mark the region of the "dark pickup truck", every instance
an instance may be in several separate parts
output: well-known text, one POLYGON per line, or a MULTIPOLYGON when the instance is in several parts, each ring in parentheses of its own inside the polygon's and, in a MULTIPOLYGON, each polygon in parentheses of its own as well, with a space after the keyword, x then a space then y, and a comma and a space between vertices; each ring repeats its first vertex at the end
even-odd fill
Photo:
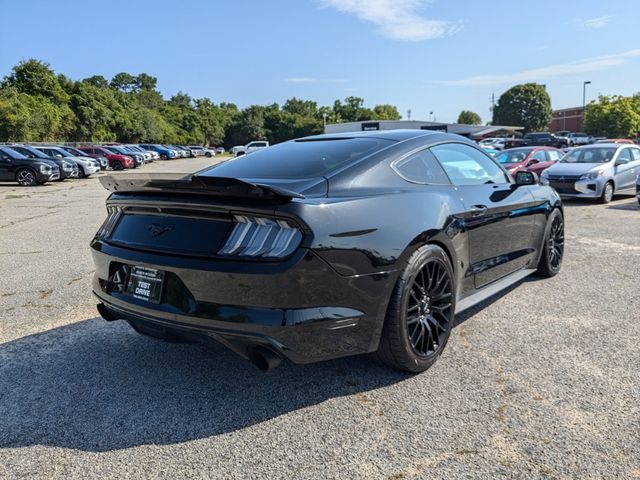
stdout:
POLYGON ((566 148, 568 145, 567 140, 564 138, 557 137, 548 132, 537 132, 535 133, 528 133, 521 139, 509 139, 504 142, 504 149, 529 146, 547 146, 559 148, 566 148))

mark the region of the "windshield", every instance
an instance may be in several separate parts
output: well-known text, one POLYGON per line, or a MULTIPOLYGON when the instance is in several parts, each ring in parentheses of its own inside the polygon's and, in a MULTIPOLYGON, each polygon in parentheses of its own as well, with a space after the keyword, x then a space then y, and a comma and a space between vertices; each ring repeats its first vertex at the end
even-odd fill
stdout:
POLYGON ((613 157, 617 149, 615 148, 580 148, 571 151, 564 156, 560 161, 563 163, 605 163, 610 161, 613 157))
POLYGON ((2 147, 0 150, 6 154, 13 159, 20 159, 20 160, 29 158, 21 153, 11 148, 7 147, 2 147))
POLYGON ((72 155, 66 151, 60 148, 52 148, 46 149, 45 147, 44 151, 47 152, 51 152, 54 156, 59 154, 63 157, 71 157, 74 155, 72 155))
POLYGON ((504 151, 496 158, 500 164, 504 164, 517 163, 522 161, 531 153, 531 149, 523 149, 525 150, 517 149, 510 150, 504 151))
POLYGON ((336 138, 328 140, 313 140, 291 141, 253 152, 230 161, 219 164, 206 172, 213 176, 218 175, 229 177, 302 179, 322 176, 335 169, 355 162, 392 144, 389 140, 377 138, 336 138))

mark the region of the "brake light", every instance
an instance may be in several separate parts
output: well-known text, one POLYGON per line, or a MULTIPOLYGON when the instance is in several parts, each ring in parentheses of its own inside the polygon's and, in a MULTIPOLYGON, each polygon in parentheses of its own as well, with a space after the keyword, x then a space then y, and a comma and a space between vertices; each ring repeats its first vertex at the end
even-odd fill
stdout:
POLYGON ((287 257, 297 249, 302 240, 302 232, 294 225, 285 220, 260 217, 253 217, 242 215, 234 215, 233 219, 235 224, 224 245, 219 251, 220 255, 273 259, 287 257))
POLYGON ((96 234, 96 238, 100 239, 104 239, 108 238, 116 224, 123 210, 119 207, 113 207, 109 206, 111 207, 107 207, 108 216, 102 225, 99 229, 96 234))

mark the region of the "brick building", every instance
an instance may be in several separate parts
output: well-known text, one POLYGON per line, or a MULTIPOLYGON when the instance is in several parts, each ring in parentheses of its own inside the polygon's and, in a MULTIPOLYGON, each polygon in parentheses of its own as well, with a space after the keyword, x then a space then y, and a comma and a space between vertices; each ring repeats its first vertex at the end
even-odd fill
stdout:
POLYGON ((583 117, 584 107, 575 107, 570 108, 552 111, 552 120, 550 130, 552 132, 567 130, 573 132, 583 132, 583 117))

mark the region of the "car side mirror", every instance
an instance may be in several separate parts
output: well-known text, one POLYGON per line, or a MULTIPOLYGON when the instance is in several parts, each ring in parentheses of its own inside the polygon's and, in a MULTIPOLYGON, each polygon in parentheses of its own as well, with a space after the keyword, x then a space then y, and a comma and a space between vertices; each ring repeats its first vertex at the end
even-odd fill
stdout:
POLYGON ((530 161, 529 159, 528 165, 534 165, 540 162, 538 161, 540 160, 535 159, 531 159, 530 161))
POLYGON ((516 186, 529 185, 535 185, 539 183, 539 179, 537 174, 533 172, 524 171, 516 172, 515 181, 516 186))
POLYGON ((62 155, 58 153, 59 154, 55 154, 55 157, 60 158, 62 158, 62 155))
POLYGON ((620 158, 616 160, 615 165, 615 166, 624 165, 628 163, 628 161, 629 160, 620 158))

